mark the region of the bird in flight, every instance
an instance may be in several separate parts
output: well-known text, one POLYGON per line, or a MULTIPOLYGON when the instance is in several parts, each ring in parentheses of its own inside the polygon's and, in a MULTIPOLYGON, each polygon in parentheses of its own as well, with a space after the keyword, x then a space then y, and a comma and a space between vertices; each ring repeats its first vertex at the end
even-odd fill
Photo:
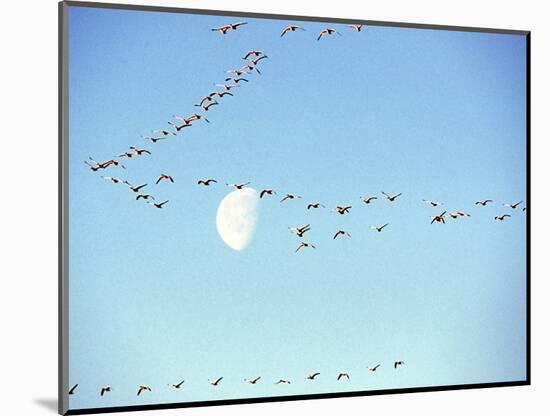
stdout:
POLYGON ((349 210, 353 207, 351 206, 343 206, 337 205, 333 210, 333 211, 338 213, 341 215, 343 215, 350 212, 349 210))
POLYGON ((124 181, 115 177, 105 176, 101 176, 102 179, 108 180, 116 184, 121 183, 125 182, 124 181))
POLYGON ((375 196, 367 196, 363 197, 360 197, 362 201, 366 204, 368 204, 372 203, 372 201, 377 199, 377 197, 375 196))
MULTIPOLYGON (((171 125, 175 128, 176 132, 180 132, 183 129, 187 127, 191 127, 193 125, 189 122, 183 121, 183 122, 179 124, 171 121, 168 121, 168 124, 171 125)), ((201 101, 201 105, 202 103, 204 101, 201 101)))
POLYGON ((435 216, 431 217, 431 221, 430 224, 432 224, 435 222, 441 223, 445 224, 445 217, 446 211, 443 211, 443 212, 435 216))
POLYGON ((134 156, 134 153, 132 152, 125 151, 127 152, 124 152, 120 154, 119 154, 115 156, 120 158, 125 157, 130 158, 134 156))
POLYGON ((307 209, 317 209, 321 207, 324 208, 326 207, 322 204, 318 202, 314 202, 316 203, 310 203, 307 205, 307 209))
POLYGON ((213 101, 206 105, 202 105, 194 104, 194 106, 202 108, 205 111, 209 111, 209 110, 212 106, 219 105, 219 104, 216 100, 213 101))
POLYGON ((116 159, 112 159, 102 162, 98 162, 93 159, 90 156, 89 159, 92 163, 85 161, 84 163, 88 165, 92 171, 96 171, 100 169, 105 169, 110 166, 119 166, 125 169, 126 169, 124 165, 117 160, 116 159))
POLYGON ((203 119, 208 123, 210 123, 210 122, 207 118, 200 114, 194 113, 195 114, 191 114, 188 118, 185 119, 186 122, 190 122, 198 120, 203 119))
POLYGON ((156 198, 152 195, 148 194, 139 194, 136 196, 136 200, 138 200, 142 199, 147 200, 151 199, 153 200, 156 198))
POLYGON ((395 369, 399 366, 401 366, 405 364, 405 362, 401 360, 396 360, 398 361, 394 361, 394 369, 395 369))
POLYGON ((141 136, 146 140, 151 141, 153 143, 157 143, 159 141, 164 140, 167 138, 165 137, 159 137, 145 136, 141 136))
POLYGON ((257 66, 257 65, 261 60, 269 58, 267 55, 263 55, 261 56, 256 58, 249 61, 251 65, 257 66))
POLYGON ((306 232, 310 230, 310 224, 306 224, 306 225, 299 227, 289 227, 290 232, 295 234, 299 237, 302 238, 306 232))
POLYGON ((280 36, 281 37, 282 37, 289 32, 296 32, 294 31, 299 30, 306 31, 302 27, 294 25, 287 25, 283 30, 280 36))
POLYGON ((211 97, 218 96, 216 97, 222 98, 226 95, 233 96, 235 95, 229 91, 215 91, 211 93, 211 97))
POLYGON ((334 33, 336 33, 341 36, 341 35, 339 32, 332 28, 325 28, 320 32, 318 37, 317 40, 319 40, 324 36, 331 35, 334 33))
POLYGON ((216 84, 214 85, 225 90, 225 91, 229 91, 233 88, 237 88, 241 86, 237 84, 216 84))
POLYGON ((454 219, 456 219, 460 217, 470 216, 470 214, 462 211, 457 211, 449 213, 449 216, 454 219))
POLYGON ((255 384, 260 380, 261 376, 258 376, 258 377, 251 379, 245 379, 245 383, 246 382, 250 384, 255 384))
POLYGON ((290 384, 292 383, 288 380, 283 378, 281 378, 274 384, 290 384))
POLYGON ((349 381, 349 377, 350 378, 348 373, 346 372, 339 372, 337 377, 337 381, 344 377, 348 379, 349 381))
POLYGON ((397 194, 392 196, 384 192, 381 193, 391 202, 394 202, 396 199, 402 195, 402 193, 397 194))
POLYGON ((283 202, 287 200, 298 199, 302 198, 301 197, 301 196, 293 194, 286 194, 281 200, 280 202, 283 202))
POLYGON ((149 386, 145 385, 141 385, 138 387, 137 396, 139 396, 142 392, 147 391, 151 392, 151 388, 149 386))
POLYGON ((311 248, 315 249, 316 248, 313 244, 305 242, 300 242, 302 243, 299 243, 295 251, 296 252, 304 248, 311 248))
POLYGON ((161 134, 165 136, 172 135, 176 136, 176 132, 168 130, 163 129, 159 129, 157 130, 153 130, 152 133, 161 134))
POLYGON ((264 52, 259 50, 249 50, 242 59, 245 60, 247 60, 251 55, 255 57, 260 57, 258 56, 264 55, 264 52))
POLYGON ((476 205, 486 206, 489 202, 493 202, 493 200, 489 199, 486 199, 482 200, 475 202, 475 206, 476 205))
POLYGON ((348 231, 342 230, 337 230, 333 237, 333 240, 337 238, 338 236, 343 235, 347 235, 348 237, 352 237, 351 236, 348 231))
POLYGON ((213 386, 218 386, 221 381, 223 378, 224 377, 220 377, 214 380, 208 380, 209 383, 213 386))
POLYGON ((509 207, 513 209, 516 209, 519 205, 523 203, 523 201, 520 201, 515 203, 509 204, 503 204, 503 206, 509 207))
POLYGON ((80 385, 78 384, 73 385, 69 390, 68 393, 70 395, 74 395, 75 392, 77 387, 80 385))
POLYGON ((229 77, 225 78, 225 80, 226 82, 231 81, 236 84, 237 84, 240 82, 249 82, 249 80, 245 78, 241 77, 229 77))
POLYGON ((358 31, 356 32, 361 32, 364 26, 363 24, 352 24, 354 25, 349 25, 347 26, 351 28, 352 29, 358 31))
POLYGON ((148 201, 146 202, 149 204, 153 207, 155 207, 159 209, 163 208, 164 205, 169 202, 169 200, 165 200, 165 201, 159 203, 155 203, 148 201))
POLYGON ((105 393, 110 392, 112 391, 112 387, 110 386, 105 386, 100 389, 100 396, 104 396, 105 393))
POLYGON ((211 183, 217 183, 217 180, 210 178, 204 178, 206 179, 202 179, 198 180, 197 184, 199 185, 210 186, 211 183))
POLYGON ((133 185, 127 181, 124 181, 124 182, 132 191, 137 193, 138 192, 148 184, 144 184, 136 186, 133 185))
POLYGON ((445 204, 442 202, 432 201, 423 199, 423 202, 432 206, 433 207, 437 207, 445 204))
POLYGON ((260 193, 260 198, 263 198, 263 196, 268 195, 273 195, 277 193, 272 189, 268 188, 267 189, 263 189, 260 193))
POLYGON ((261 73, 258 68, 250 63, 247 64, 240 68, 242 70, 244 69, 248 71, 256 71, 260 76, 261 74, 261 73))
POLYGON ((307 377, 308 380, 313 380, 318 376, 321 374, 318 372, 313 372, 315 373, 310 373, 307 377))
MULTIPOLYGON (((249 69, 248 71, 248 66, 243 66, 242 68, 236 69, 227 70, 226 73, 230 73, 233 74, 238 77, 242 75, 246 75, 250 74, 249 69)), ((242 58, 245 59, 247 58, 242 58)))
POLYGON ((368 368, 369 371, 373 372, 377 370, 380 366, 382 364, 377 364, 373 366, 368 368))
POLYGON ((210 29, 213 31, 217 31, 224 35, 230 30, 235 30, 239 27, 248 24, 247 22, 235 22, 237 23, 232 23, 216 28, 210 29))
POLYGON ((504 221, 505 218, 508 217, 512 217, 508 214, 506 214, 502 215, 498 216, 498 215, 494 217, 495 220, 504 221))
POLYGON ((181 380, 179 383, 173 384, 169 384, 168 386, 173 388, 176 389, 180 389, 183 384, 185 380, 181 380))
POLYGON ((388 226, 390 224, 388 223, 385 224, 377 226, 372 226, 371 229, 376 230, 378 232, 382 232, 384 228, 388 226))
POLYGON ((144 153, 151 155, 151 152, 146 149, 142 148, 138 148, 138 147, 132 145, 128 147, 133 150, 134 154, 140 156, 144 153))
POLYGON ((249 185, 252 182, 247 182, 245 183, 236 183, 232 184, 226 183, 226 186, 232 187, 236 189, 236 190, 240 190, 249 185))
POLYGON ((163 180, 168 180, 173 183, 174 183, 174 180, 172 176, 167 174, 161 173, 156 182, 156 184, 157 184, 163 180))

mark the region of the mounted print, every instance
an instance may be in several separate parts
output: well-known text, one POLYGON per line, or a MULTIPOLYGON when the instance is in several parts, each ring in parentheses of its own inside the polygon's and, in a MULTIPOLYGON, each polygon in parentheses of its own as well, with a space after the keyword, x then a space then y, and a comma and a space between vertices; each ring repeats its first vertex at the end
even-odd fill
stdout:
POLYGON ((62 1, 60 11, 60 414, 76 414, 518 385, 530 383, 529 333, 529 32, 324 18, 62 1))

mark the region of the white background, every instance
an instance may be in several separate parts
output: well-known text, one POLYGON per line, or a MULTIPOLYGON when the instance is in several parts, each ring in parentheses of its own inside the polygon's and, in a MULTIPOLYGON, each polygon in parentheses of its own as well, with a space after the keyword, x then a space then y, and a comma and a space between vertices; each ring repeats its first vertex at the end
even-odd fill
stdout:
MULTIPOLYGON (((0 44, 2 49, 0 101, 3 132, 0 142, 1 208, 0 233, 1 237, 0 274, 3 284, 1 291, 0 310, 3 338, 0 348, 2 359, 0 389, 2 393, 1 414, 51 415, 55 412, 57 388, 57 0, 13 0, 2 4, 0 23, 0 44)), ((545 210, 548 200, 548 130, 545 123, 550 114, 545 98, 549 92, 550 68, 550 34, 549 16, 542 1, 472 0, 449 2, 438 0, 390 0, 369 2, 348 0, 329 2, 306 0, 268 0, 263 2, 248 0, 217 1, 211 0, 199 1, 135 0, 142 4, 303 15, 532 30, 532 216, 534 225, 532 229, 532 386, 522 387, 367 397, 180 410, 146 413, 153 415, 213 415, 222 413, 228 415, 301 415, 313 412, 324 414, 403 414, 444 415, 485 414, 514 415, 547 413, 550 388, 549 330, 548 319, 550 308, 547 296, 550 287, 544 235, 549 225, 545 210)))

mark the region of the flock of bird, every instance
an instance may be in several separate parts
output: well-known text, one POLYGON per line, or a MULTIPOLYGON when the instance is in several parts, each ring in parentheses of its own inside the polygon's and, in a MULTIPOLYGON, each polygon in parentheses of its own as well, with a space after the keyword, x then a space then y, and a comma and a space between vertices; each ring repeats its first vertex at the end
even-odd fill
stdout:
MULTIPOLYGON (((144 384, 139 384, 136 389, 136 396, 139 396, 146 392, 152 392, 151 386, 144 384)), ((104 395, 113 391, 113 387, 109 385, 99 387, 99 394, 102 398, 104 395)), ((336 374, 336 380, 339 381, 344 378, 350 381, 350 373, 347 371, 341 371, 336 374)), ((186 380, 181 380, 176 383, 170 383, 166 386, 171 389, 180 390, 184 384, 186 380)), ((245 378, 243 382, 253 385, 258 384, 262 378, 261 376, 256 376, 252 378, 245 378)), ((216 387, 220 386, 224 377, 219 377, 207 380, 210 385, 216 387)), ((305 378, 306 380, 313 381, 322 374, 319 371, 308 373, 305 378)), ((291 384, 292 382, 287 378, 279 378, 273 383, 277 385, 282 384, 291 384)), ((366 367, 369 371, 374 373, 381 367, 382 363, 378 363, 371 366, 366 367)), ((405 365, 405 361, 401 360, 395 360, 393 363, 393 368, 396 369, 401 366, 405 365)), ((76 394, 79 384, 75 384, 69 389, 68 394, 72 395, 76 394)))

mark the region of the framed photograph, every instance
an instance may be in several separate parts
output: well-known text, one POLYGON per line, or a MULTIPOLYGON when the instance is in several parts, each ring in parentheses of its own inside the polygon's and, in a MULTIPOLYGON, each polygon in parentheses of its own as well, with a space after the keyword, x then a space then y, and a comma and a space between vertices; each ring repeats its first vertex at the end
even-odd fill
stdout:
POLYGON ((344 19, 79 2, 59 3, 60 56, 60 266, 59 413, 78 414, 522 385, 530 384, 530 154, 530 32, 344 19))

